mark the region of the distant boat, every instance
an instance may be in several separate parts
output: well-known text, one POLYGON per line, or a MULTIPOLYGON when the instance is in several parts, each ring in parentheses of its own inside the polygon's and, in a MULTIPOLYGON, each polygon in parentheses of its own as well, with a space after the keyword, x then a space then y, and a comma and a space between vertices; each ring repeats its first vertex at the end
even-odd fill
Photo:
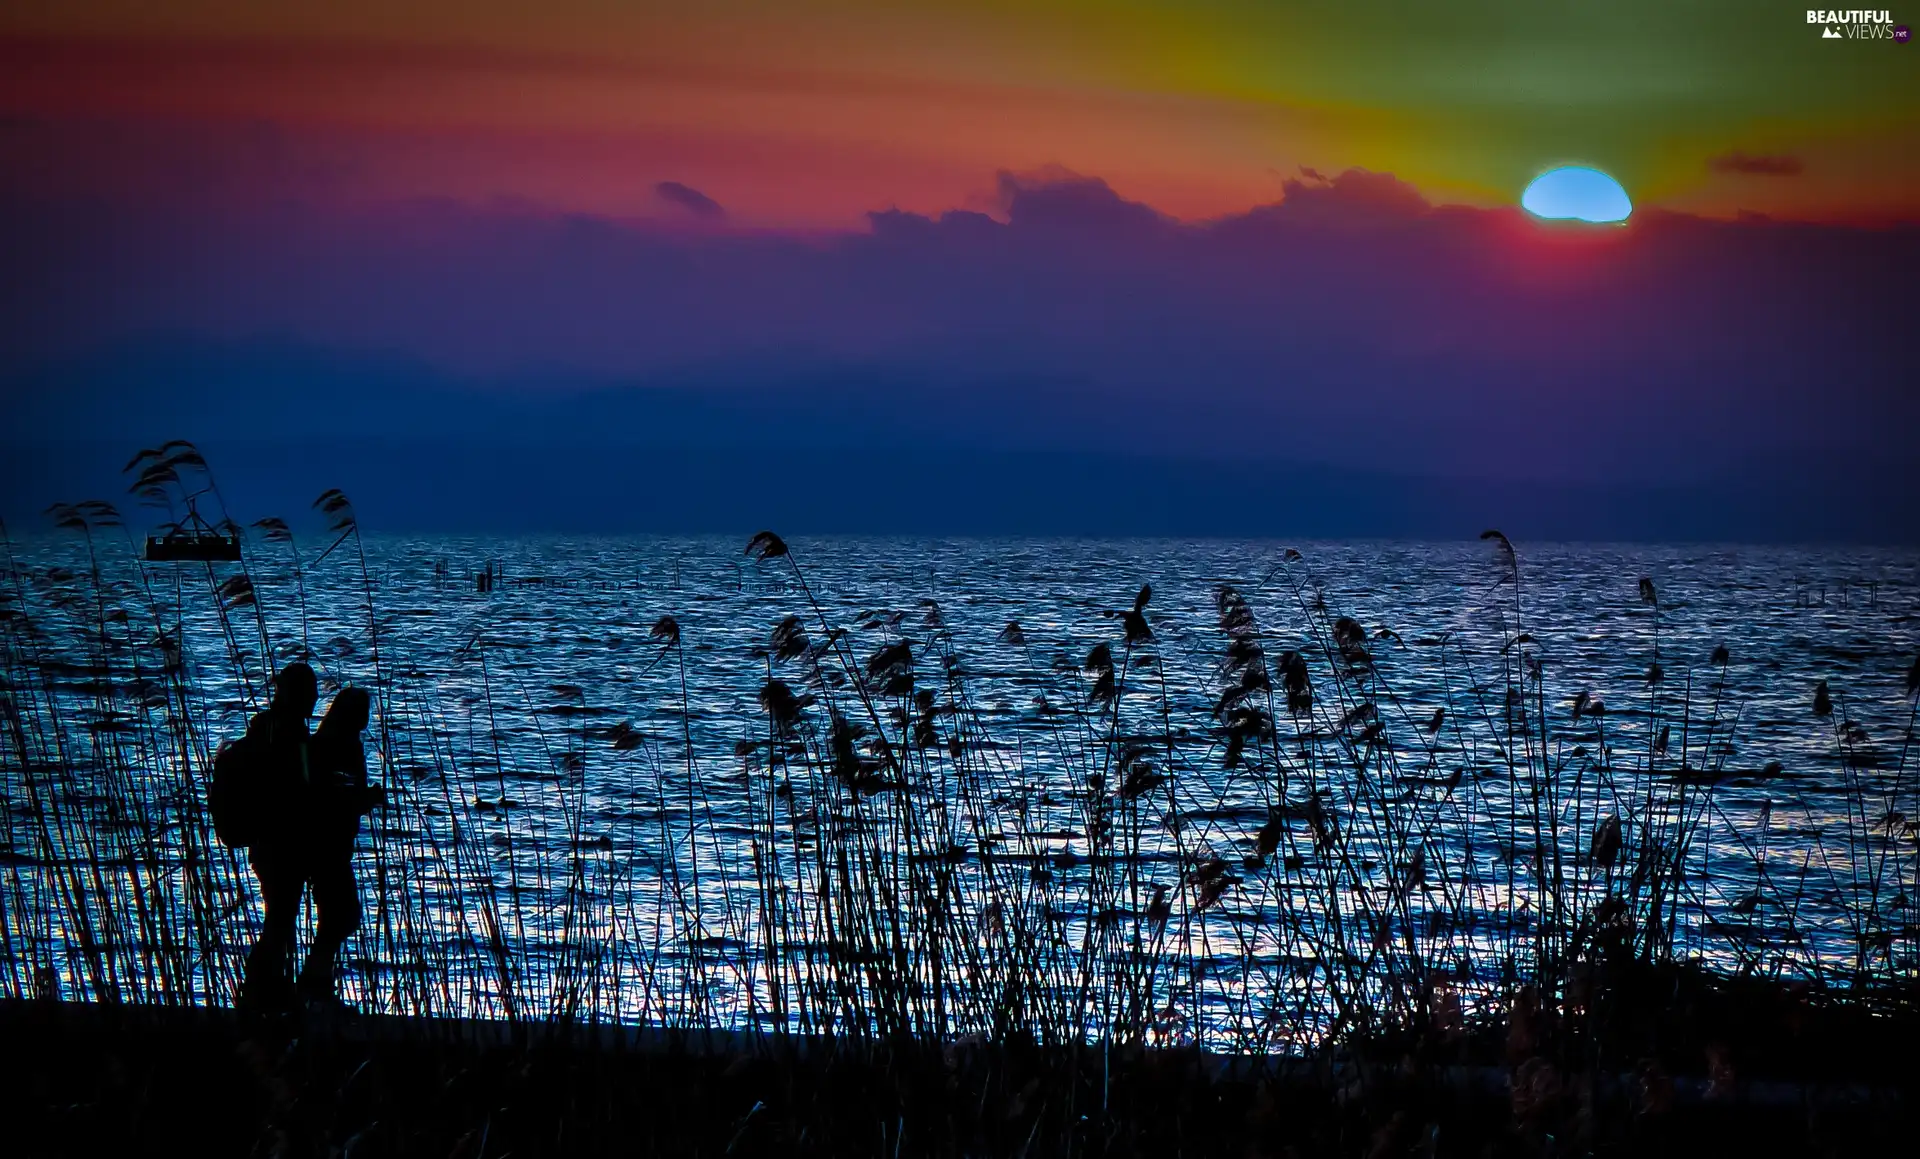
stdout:
POLYGON ((151 562, 238 562, 242 559, 240 541, 237 535, 206 531, 175 530, 164 535, 148 536, 146 543, 146 559, 151 562))

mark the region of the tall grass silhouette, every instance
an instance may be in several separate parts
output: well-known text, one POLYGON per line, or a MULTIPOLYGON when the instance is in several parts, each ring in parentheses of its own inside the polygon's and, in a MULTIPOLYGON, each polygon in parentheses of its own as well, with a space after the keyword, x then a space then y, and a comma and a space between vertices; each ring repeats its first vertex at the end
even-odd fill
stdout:
MULTIPOLYGON (((373 1012, 565 1023, 618 1022, 832 1040, 1192 1046, 1234 1054, 1301 1053, 1498 1024, 1524 1054, 1543 1019, 1591 1034, 1630 1015, 1622 979, 1660 969, 1791 983, 1834 1003, 1911 1009, 1920 942, 1913 917, 1920 790, 1912 751, 1920 661, 1905 679, 1904 733, 1875 744, 1839 686, 1808 684, 1802 726, 1830 738, 1844 813, 1783 854, 1771 803, 1756 822, 1728 809, 1722 785, 1747 771, 1730 765, 1741 714, 1728 688, 1729 644, 1694 663, 1665 646, 1655 584, 1637 581, 1649 624, 1636 703, 1616 706, 1560 682, 1549 649, 1531 630, 1519 551, 1488 531, 1495 602, 1485 642, 1464 634, 1410 641, 1341 613, 1304 555, 1289 550, 1257 592, 1220 585, 1211 623, 1177 626, 1212 657, 1211 687, 1173 685, 1151 588, 1116 575, 1107 637, 1079 656, 1047 662, 1019 622, 986 643, 955 638, 938 603, 836 616, 799 555, 771 531, 751 537, 741 557, 789 602, 753 653, 756 717, 730 722, 731 746, 702 746, 687 672, 702 661, 669 614, 634 643, 633 686, 530 685, 483 623, 442 672, 423 670, 370 562, 351 502, 332 490, 315 501, 331 539, 306 557, 281 519, 255 523, 240 564, 141 565, 124 517, 97 500, 48 512, 85 566, 32 565, 7 538, 0 587, 0 780, 6 798, 0 984, 7 997, 216 1006, 230 1004, 259 901, 241 858, 214 841, 203 795, 213 753, 262 702, 271 670, 293 657, 351 663, 373 681, 376 778, 390 789, 358 860, 373 916, 349 947, 348 999, 373 1012), (1021 737, 1005 737, 976 695, 970 650, 988 643, 1035 695, 1021 737), (308 600, 323 579, 357 591, 359 628, 322 641, 308 600), (634 702, 658 697, 679 722, 671 736, 636 728, 634 702), (1413 649, 1438 687, 1401 687, 1413 649)), ((203 457, 179 441, 135 457, 132 492, 175 522, 204 505, 236 535, 203 457)))

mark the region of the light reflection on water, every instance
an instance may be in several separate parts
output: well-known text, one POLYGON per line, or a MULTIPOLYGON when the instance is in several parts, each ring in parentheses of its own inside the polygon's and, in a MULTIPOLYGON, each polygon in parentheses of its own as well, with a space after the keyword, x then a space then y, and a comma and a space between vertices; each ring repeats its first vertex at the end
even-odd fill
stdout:
MULTIPOLYGON (((856 662, 898 638, 912 642, 918 682, 952 704, 913 800, 962 845, 951 882, 972 940, 945 969, 989 971, 1007 911, 1040 916, 1066 949, 1100 945, 1098 969, 1117 976, 1150 961, 1156 1027, 1205 1025, 1229 1042, 1310 1041, 1329 1016, 1301 964, 1351 961, 1361 991, 1386 994, 1408 929, 1421 941, 1421 963, 1472 992, 1494 986, 1507 947, 1538 920, 1534 849, 1559 851, 1581 913, 1614 888, 1615 872, 1579 865, 1599 819, 1620 814, 1630 835, 1664 809, 1685 808, 1693 843, 1672 918, 1677 953, 1737 969, 1743 946, 1789 973, 1847 972, 1874 936, 1913 953, 1914 838, 1888 810, 1919 817, 1903 682, 1916 650, 1920 555, 1905 550, 1521 544, 1518 595, 1490 544, 1310 543, 1286 566, 1283 544, 1173 541, 804 539, 791 542, 811 595, 782 560, 754 562, 737 539, 368 538, 366 549, 387 699, 381 765, 400 798, 361 858, 370 915, 350 993, 455 1013, 554 1008, 572 979, 594 1013, 621 1018, 773 1022, 754 841, 796 883, 816 842, 793 817, 798 803, 820 804, 823 820, 898 836, 897 793, 863 799, 735 751, 769 734, 759 694, 770 672, 805 690, 800 664, 769 661, 769 631, 788 614, 845 627, 856 662), (1224 769, 1216 703, 1226 645, 1215 600, 1230 583, 1251 603, 1269 659, 1298 648, 1311 660, 1317 714, 1279 720, 1279 767, 1224 769), (1092 912, 1088 775, 1112 767, 1107 731, 1147 737, 1172 785, 1141 799, 1137 870, 1119 873, 1106 917, 1092 912), (1537 829, 1528 818, 1538 785, 1510 775, 1500 744, 1510 674, 1535 735, 1544 716, 1558 811, 1537 829), (1293 815, 1277 855, 1255 870, 1243 864, 1270 808, 1325 789, 1346 839, 1336 860, 1293 815), (1315 632, 1315 603, 1365 626, 1374 663, 1369 678, 1341 685, 1315 632), (1293 932, 1378 895, 1396 897, 1386 931, 1345 931, 1335 949, 1293 932), (1129 666, 1116 717, 1086 710, 1088 649, 1104 641, 1129 666), (1240 879, 1202 913, 1183 874, 1216 856, 1240 879), (1126 651, 1119 617, 1145 583, 1154 642, 1126 651), (1375 702, 1390 749, 1335 727, 1343 711, 1375 702), (1172 916, 1157 935, 1146 911, 1154 885, 1170 890, 1172 916), (1836 705, 1831 721, 1812 716, 1813 687, 1827 679, 1836 705), (1570 716, 1578 692, 1607 706, 1602 722, 1570 716), (681 629, 678 655, 649 633, 669 614, 681 629), (1706 770, 1679 807, 1673 769, 1706 770), (944 641, 959 658, 959 683, 948 683, 937 657, 944 641), (484 592, 473 575, 492 562, 504 581, 484 592), (472 842, 426 837, 458 822, 472 842), (1415 849, 1427 880, 1403 885, 1415 849), (965 758, 944 754, 955 730, 965 734, 965 758), (1005 836, 986 866, 981 834, 1005 836)), ((359 561, 343 549, 296 581, 283 550, 261 543, 249 555, 266 632, 283 660, 305 636, 325 683, 374 683, 374 658, 359 561)), ((237 734, 250 696, 227 656, 237 647, 258 693, 260 640, 251 608, 222 630, 200 575, 145 568, 170 616, 176 598, 210 735, 237 734)), ((72 540, 26 548, 44 624, 85 622, 86 600, 60 610, 47 566, 85 567, 72 540)), ((788 968, 800 977, 825 928, 802 912, 788 968)), ((1097 997, 1073 1020, 1094 1033, 1118 1014, 1097 997)), ((136 569, 108 560, 107 579, 133 600, 136 569)), ((80 664, 84 644, 51 630, 47 646, 80 664)), ((977 1029, 991 1012, 959 1010, 956 1029, 977 1029)), ((244 933, 244 910, 228 927, 230 956, 244 933)))

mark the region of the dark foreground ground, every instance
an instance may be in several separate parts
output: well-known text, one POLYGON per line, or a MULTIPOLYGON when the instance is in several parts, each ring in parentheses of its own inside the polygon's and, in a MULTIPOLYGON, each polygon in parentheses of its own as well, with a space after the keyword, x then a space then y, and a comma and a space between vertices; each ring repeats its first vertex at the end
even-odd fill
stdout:
POLYGON ((1523 1156, 1912 1155, 1916 1040, 1911 1021, 1768 1007, 1702 1013, 1686 1003, 1664 1008, 1661 1017, 1690 1026, 1631 1062, 1584 1050, 1577 1037, 1538 1023, 1381 1048, 1376 1059, 1264 1064, 1177 1051, 1047 1051, 1028 1045, 852 1046, 681 1037, 661 1031, 592 1032, 375 1018, 258 1023, 224 1011, 0 1003, 0 1097, 8 1155, 165 1154, 483 1159, 586 1154, 748 1155, 1523 1156))

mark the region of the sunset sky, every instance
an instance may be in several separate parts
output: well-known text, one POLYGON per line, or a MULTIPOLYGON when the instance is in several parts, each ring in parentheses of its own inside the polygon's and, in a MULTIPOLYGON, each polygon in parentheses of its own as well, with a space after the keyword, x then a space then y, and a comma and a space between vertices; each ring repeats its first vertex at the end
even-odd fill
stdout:
POLYGON ((262 4, 248 0, 17 0, 1 15, 0 101, 12 164, 64 189, 147 195, 224 192, 346 199, 524 199, 547 207, 621 216, 660 215, 659 181, 700 189, 741 225, 848 227, 889 206, 926 213, 980 203, 998 171, 1064 166, 1183 219, 1217 216, 1274 200, 1297 167, 1390 171, 1438 201, 1509 205, 1537 171, 1561 160, 1593 164, 1618 176, 1638 202, 1725 216, 1741 209, 1826 221, 1913 218, 1920 198, 1920 49, 1883 42, 1823 43, 1800 9, 1732 0, 1437 4, 1372 0, 1296 4, 1262 0, 721 0, 696 4, 595 0, 262 4))
MULTIPOLYGON (((759 495, 784 492, 769 458, 746 483, 737 448, 890 447, 908 477, 938 445, 950 468, 923 476, 965 526, 1082 529, 1095 515, 1034 518, 1022 497, 1069 455, 1147 457, 1077 461, 1074 478, 1162 479, 1166 530, 1218 522, 1203 480, 1220 463, 1245 465, 1269 522, 1305 511, 1288 471, 1364 474, 1381 516, 1325 529, 1472 530, 1502 502, 1529 503, 1546 534, 1726 534, 1816 536, 1844 509, 1854 535, 1920 533, 1912 340, 1920 263, 1920 47, 1822 36, 1801 9, 1736 0, 1507 3, 997 0, 443 3, 16 0, 0 11, 0 241, 11 296, 0 330, 0 392, 16 454, 0 467, 0 511, 37 511, 137 440, 195 437, 254 447, 262 486, 351 483, 428 523, 463 500, 392 471, 439 445, 646 446, 684 458, 649 487, 710 480, 676 527, 760 523, 759 495), (1516 208, 1529 180, 1558 164, 1592 165, 1620 179, 1636 209, 1625 226, 1549 226, 1516 208), (1444 478, 1492 488, 1418 515, 1403 500, 1444 478), (336 439, 321 461, 262 446, 336 439)), ((916 516, 853 513, 845 487, 795 518, 831 529, 910 524, 916 516)), ((533 475, 571 495, 583 455, 554 453, 533 475)), ((641 458, 609 451, 598 483, 631 493, 641 458)), ((651 527, 656 517, 630 505, 593 518, 651 527)), ((1106 509, 1107 529, 1148 526, 1106 509)))

